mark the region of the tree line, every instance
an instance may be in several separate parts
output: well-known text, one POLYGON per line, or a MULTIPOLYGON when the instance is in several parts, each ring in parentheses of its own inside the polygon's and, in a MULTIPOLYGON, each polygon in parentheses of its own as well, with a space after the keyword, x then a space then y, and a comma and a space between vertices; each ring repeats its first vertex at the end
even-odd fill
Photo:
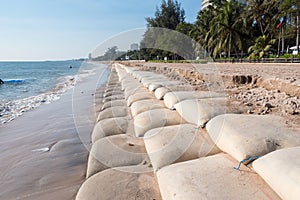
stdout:
MULTIPOLYGON (((153 48, 143 48, 149 41, 155 43, 161 43, 168 45, 169 36, 165 34, 159 35, 159 33, 155 34, 153 27, 157 27, 175 30, 186 35, 195 41, 199 45, 190 44, 186 46, 193 48, 194 56, 199 50, 199 46, 209 52, 211 57, 215 58, 230 57, 239 57, 260 58, 274 56, 279 56, 287 53, 289 47, 295 46, 299 46, 299 30, 298 26, 299 22, 299 12, 300 0, 246 0, 242 1, 236 0, 210 0, 209 4, 206 8, 199 11, 196 21, 188 24, 185 20, 185 12, 177 0, 163 0, 160 6, 156 8, 155 16, 146 18, 148 28, 140 45, 141 47, 139 54, 140 58, 149 59, 168 57, 169 59, 182 57, 175 53, 153 48)), ((151 44, 149 45, 154 47, 158 44, 151 44)))
MULTIPOLYGON (((100 60, 111 59, 124 59, 122 55, 126 53, 126 57, 132 59, 157 60, 163 59, 166 57, 171 60, 178 60, 202 58, 209 56, 215 59, 226 58, 247 58, 256 59, 278 57, 289 57, 293 56, 289 50, 290 47, 296 46, 295 51, 299 51, 299 14, 300 0, 210 0, 207 7, 200 10, 194 23, 188 23, 185 19, 185 11, 177 0, 162 0, 161 6, 157 7, 153 17, 146 17, 147 29, 140 44, 140 49, 126 52, 118 52, 116 47, 109 48, 100 60)), ((299 54, 294 56, 300 57, 299 54)))

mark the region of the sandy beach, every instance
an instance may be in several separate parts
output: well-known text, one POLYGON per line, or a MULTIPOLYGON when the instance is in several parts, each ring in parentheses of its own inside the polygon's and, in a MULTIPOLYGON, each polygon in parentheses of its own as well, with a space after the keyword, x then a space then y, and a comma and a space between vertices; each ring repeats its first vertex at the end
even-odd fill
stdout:
POLYGON ((90 135, 94 125, 96 116, 95 105, 95 90, 106 82, 109 72, 104 65, 98 64, 98 68, 89 76, 82 78, 73 89, 68 90, 60 99, 47 105, 43 105, 36 109, 26 113, 22 116, 11 122, 0 126, 0 158, 1 162, 0 167, 0 199, 8 200, 13 199, 74 199, 79 188, 85 178, 86 168, 86 163, 90 141, 90 135))

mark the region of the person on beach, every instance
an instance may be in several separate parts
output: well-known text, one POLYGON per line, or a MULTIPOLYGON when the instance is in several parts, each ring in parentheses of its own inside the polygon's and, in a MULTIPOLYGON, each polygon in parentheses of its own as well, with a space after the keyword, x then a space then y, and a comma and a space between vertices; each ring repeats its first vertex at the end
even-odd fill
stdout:
POLYGON ((4 82, 1 78, 0 80, 0 85, 3 84, 4 84, 4 82))

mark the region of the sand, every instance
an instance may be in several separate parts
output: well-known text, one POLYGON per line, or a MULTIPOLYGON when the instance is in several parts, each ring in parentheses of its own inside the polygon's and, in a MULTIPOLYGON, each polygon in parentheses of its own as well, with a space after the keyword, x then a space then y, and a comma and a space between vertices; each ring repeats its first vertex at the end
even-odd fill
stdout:
POLYGON ((74 199, 80 186, 83 182, 85 178, 87 157, 90 144, 90 136, 96 119, 95 106, 95 90, 100 85, 105 83, 109 72, 103 67, 99 67, 93 74, 85 78, 77 84, 74 90, 70 90, 63 94, 60 99, 50 104, 41 106, 37 109, 26 113, 22 116, 11 122, 0 126, 0 187, 0 199, 10 200, 11 199, 41 199, 45 200, 49 199, 74 199))

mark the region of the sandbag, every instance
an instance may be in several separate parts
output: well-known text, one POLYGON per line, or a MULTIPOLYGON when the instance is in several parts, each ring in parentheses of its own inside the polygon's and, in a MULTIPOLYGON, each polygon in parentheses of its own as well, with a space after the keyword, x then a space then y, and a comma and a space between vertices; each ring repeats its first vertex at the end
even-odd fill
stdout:
POLYGON ((171 91, 173 92, 168 92, 168 93, 164 95, 164 102, 167 108, 173 108, 175 104, 181 101, 191 99, 203 99, 208 98, 221 97, 225 95, 218 93, 206 91, 196 91, 198 92, 192 91, 171 91))
POLYGON ((156 180, 154 176, 153 172, 149 172, 137 173, 137 171, 142 171, 145 166, 131 166, 127 167, 120 167, 106 170, 91 177, 84 182, 77 193, 76 200, 132 200, 136 199, 145 200, 161 200, 160 193, 156 180))
POLYGON ((133 117, 143 112, 155 109, 160 109, 165 107, 163 102, 155 99, 146 99, 148 100, 143 100, 137 101, 133 103, 132 102, 131 109, 131 113, 133 117))
POLYGON ((141 83, 142 81, 143 86, 148 88, 151 83, 154 83, 163 81, 167 81, 169 80, 164 77, 152 77, 154 78, 142 79, 141 83))
POLYGON ((99 113, 97 120, 97 122, 102 120, 104 119, 120 117, 124 117, 127 116, 128 112, 128 110, 126 106, 114 106, 116 107, 111 107, 104 110, 99 113))
POLYGON ((167 92, 178 91, 193 91, 194 89, 189 85, 166 85, 163 87, 157 88, 155 91, 155 95, 157 99, 162 100, 164 98, 165 94, 169 93, 167 92))
POLYGON ((183 124, 177 125, 153 129, 147 132, 144 136, 144 140, 147 151, 152 165, 154 170, 156 171, 161 168, 170 164, 185 161, 216 154, 221 152, 212 141, 204 129, 199 130, 196 126, 189 124, 183 124))
POLYGON ((125 89, 124 94, 125 92, 125 99, 127 100, 129 97, 130 96, 136 93, 147 92, 149 91, 144 87, 141 85, 135 85, 134 87, 130 87, 125 89))
POLYGON ((222 199, 238 200, 243 199, 278 200, 280 199, 274 191, 255 173, 245 166, 242 166, 240 171, 234 171, 233 166, 238 165, 238 162, 228 155, 223 153, 185 162, 179 163, 164 167, 157 172, 157 177, 160 188, 162 199, 167 200, 188 200, 211 199, 217 199, 224 200, 222 199))
POLYGON ((110 118, 102 120, 95 125, 92 134, 92 143, 94 143, 98 140, 104 137, 110 136, 112 135, 125 134, 128 126, 128 117, 119 117, 115 118, 110 118))
POLYGON ((101 110, 104 110, 111 107, 122 106, 127 106, 127 102, 124 100, 115 100, 107 102, 102 105, 101 110))
POLYGON ((197 99, 185 100, 178 103, 173 106, 183 119, 189 123, 195 124, 196 125, 200 127, 202 127, 211 119, 216 116, 227 113, 226 112, 226 99, 222 98, 212 98, 208 99, 197 99))
POLYGON ((127 106, 131 106, 132 104, 132 103, 142 100, 149 99, 153 99, 154 97, 152 93, 148 91, 146 92, 136 92, 130 96, 128 97, 127 102, 127 106))
POLYGON ((105 92, 103 95, 104 98, 111 96, 118 95, 123 95, 124 93, 122 91, 118 90, 115 91, 105 92))
POLYGON ((134 117, 134 128, 136 137, 143 137, 146 132, 152 129, 166 126, 177 125, 185 122, 179 115, 176 111, 172 111, 168 109, 153 109, 155 110, 150 110, 139 114, 134 117))
POLYGON ((104 103, 115 100, 119 100, 124 99, 125 95, 124 97, 124 94, 119 94, 121 95, 115 95, 107 97, 106 97, 101 101, 104 103))
POLYGON ((157 88, 171 86, 181 86, 182 83, 178 81, 172 81, 166 80, 168 81, 160 81, 151 83, 148 87, 149 90, 151 91, 155 91, 157 88))
POLYGON ((113 136, 106 137, 96 141, 92 146, 88 159, 87 172, 86 176, 87 178, 93 175, 106 169, 115 167, 136 165, 140 164, 148 158, 146 152, 143 141, 141 139, 137 138, 127 135, 115 135, 113 136))
POLYGON ((289 147, 300 146, 300 132, 294 131, 291 129, 285 127, 284 119, 274 116, 268 115, 264 116, 260 115, 248 115, 227 114, 223 115, 220 115, 214 118, 207 123, 206 127, 211 138, 221 150, 229 154, 236 159, 240 161, 253 156, 262 156, 277 149, 285 148, 289 147))
POLYGON ((298 200, 300 196, 300 146, 296 147, 278 150, 268 154, 264 156, 253 162, 253 168, 270 186, 282 199, 291 200, 298 200))

